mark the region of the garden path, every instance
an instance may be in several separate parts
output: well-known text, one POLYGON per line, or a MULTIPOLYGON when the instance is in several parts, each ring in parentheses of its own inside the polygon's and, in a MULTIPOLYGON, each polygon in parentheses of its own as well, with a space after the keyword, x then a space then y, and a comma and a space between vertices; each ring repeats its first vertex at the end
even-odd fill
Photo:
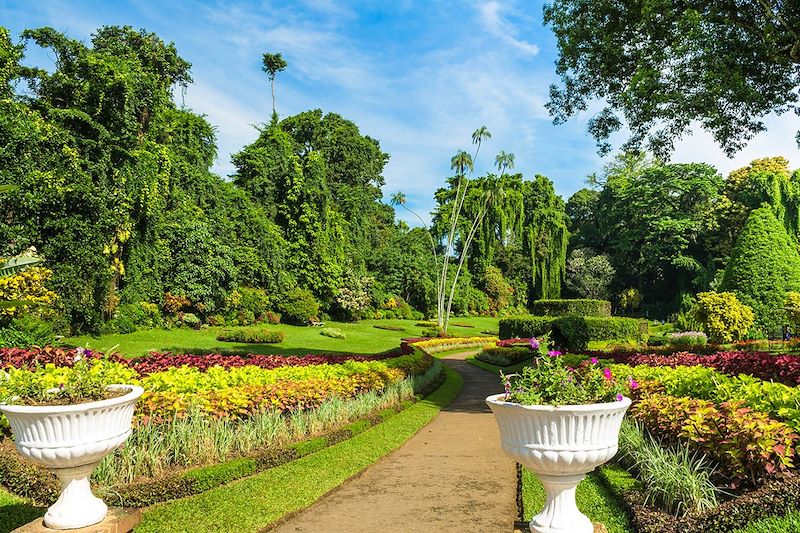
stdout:
POLYGON ((446 356, 443 361, 464 378, 464 387, 459 396, 432 421, 402 446, 355 478, 320 499, 317 503, 295 515, 272 530, 282 533, 313 532, 441 532, 445 531, 474 532, 512 532, 516 515, 515 491, 516 479, 514 463, 501 451, 498 428, 484 400, 487 395, 502 391, 497 377, 468 363, 464 359, 475 352, 465 352, 446 356))

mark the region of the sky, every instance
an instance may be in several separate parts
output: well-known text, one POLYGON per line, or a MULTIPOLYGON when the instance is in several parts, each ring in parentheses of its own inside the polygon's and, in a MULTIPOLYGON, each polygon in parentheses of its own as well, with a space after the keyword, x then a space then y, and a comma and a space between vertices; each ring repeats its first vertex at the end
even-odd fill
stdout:
MULTIPOLYGON (((542 22, 542 2, 518 0, 354 0, 242 1, 0 0, 0 23, 17 36, 23 29, 50 26, 74 38, 88 41, 95 30, 102 25, 127 25, 154 32, 167 42, 174 42, 181 56, 192 63, 193 83, 184 94, 176 92, 175 101, 205 115, 217 131, 219 152, 213 171, 227 177, 235 171, 229 157, 258 136, 257 125, 270 121, 271 103, 268 80, 260 65, 263 52, 282 52, 289 68, 277 76, 277 111, 282 118, 310 109, 335 112, 356 123, 362 133, 379 140, 383 150, 391 155, 385 170, 384 198, 399 190, 406 194, 409 206, 427 220, 434 206, 433 193, 450 173, 450 157, 459 149, 474 150, 470 134, 484 124, 493 135, 482 147, 476 162, 476 174, 491 170, 498 150, 515 153, 516 169, 529 179, 540 173, 550 178, 565 199, 584 186, 587 175, 600 171, 608 159, 598 157, 594 141, 586 132, 586 122, 601 105, 556 127, 545 108, 550 84, 559 82, 555 70, 557 51, 554 36, 542 22)), ((677 144, 672 162, 709 162, 725 175, 759 157, 782 155, 796 168, 800 167, 800 153, 794 140, 800 121, 794 114, 767 118, 768 129, 730 160, 701 129, 677 144)), ((43 66, 53 63, 51 55, 30 45, 26 62, 43 66)), ((413 216, 400 210, 397 217, 418 226, 413 216)))

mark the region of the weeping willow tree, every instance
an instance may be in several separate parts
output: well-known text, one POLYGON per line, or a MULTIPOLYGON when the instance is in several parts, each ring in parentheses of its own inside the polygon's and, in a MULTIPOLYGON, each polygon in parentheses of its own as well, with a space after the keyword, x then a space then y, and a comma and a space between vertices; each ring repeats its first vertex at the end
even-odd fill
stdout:
POLYGON ((532 269, 531 290, 530 298, 533 300, 542 298, 547 299, 560 297, 562 284, 564 278, 569 234, 567 227, 568 221, 563 200, 555 194, 553 183, 544 176, 537 175, 533 181, 524 183, 524 195, 525 225, 523 233, 525 249, 529 255, 532 269))
MULTIPOLYGON (((522 174, 502 174, 498 176, 493 174, 470 180, 456 226, 460 237, 456 247, 461 257, 467 257, 472 272, 476 275, 483 269, 495 265, 497 255, 504 250, 523 255, 528 266, 526 282, 531 299, 559 297, 564 276, 569 235, 564 201, 555 194, 552 182, 543 176, 538 176, 532 181, 524 181, 522 174), (468 238, 475 219, 478 223, 468 238), (488 195, 490 202, 485 202, 488 195)), ((441 238, 445 227, 452 223, 454 204, 457 192, 457 178, 449 178, 449 187, 437 190, 435 197, 438 205, 434 219, 434 229, 441 238)))

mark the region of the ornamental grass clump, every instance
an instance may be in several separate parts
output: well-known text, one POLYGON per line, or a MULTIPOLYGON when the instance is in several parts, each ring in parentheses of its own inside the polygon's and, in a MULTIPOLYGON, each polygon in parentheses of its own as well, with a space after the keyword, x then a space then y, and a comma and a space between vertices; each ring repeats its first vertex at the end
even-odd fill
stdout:
POLYGON ((623 401, 623 393, 639 385, 629 377, 626 383, 618 382, 609 368, 600 366, 596 358, 584 361, 576 368, 568 367, 564 363, 560 352, 548 350, 548 338, 541 339, 531 338, 529 346, 538 353, 532 365, 526 367, 518 374, 500 374, 505 390, 505 401, 526 405, 574 405, 623 401))
POLYGON ((619 462, 634 473, 643 486, 646 504, 654 504, 676 516, 683 516, 713 508, 717 505, 722 492, 713 482, 716 473, 714 465, 706 455, 698 452, 693 452, 683 443, 679 443, 675 446, 666 445, 649 433, 640 423, 623 420, 619 441, 620 451, 619 462))

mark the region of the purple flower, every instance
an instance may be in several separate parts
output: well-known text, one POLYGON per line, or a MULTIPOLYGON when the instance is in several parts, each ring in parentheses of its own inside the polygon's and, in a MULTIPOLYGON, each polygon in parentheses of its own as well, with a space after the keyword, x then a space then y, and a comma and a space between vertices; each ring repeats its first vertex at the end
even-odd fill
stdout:
POLYGON ((539 340, 534 337, 532 337, 529 342, 530 344, 530 348, 533 350, 538 350, 540 346, 540 344, 539 340))
POLYGON ((623 401, 624 397, 623 396, 621 393, 618 393, 616 396, 616 400, 619 401, 623 401))
POLYGON ((548 351, 548 356, 552 357, 556 357, 562 355, 562 352, 555 350, 550 350, 552 351, 548 351))
POLYGON ((599 361, 596 357, 592 357, 590 360, 590 363, 593 364, 598 364, 599 362, 599 361))
POLYGON ((632 390, 638 388, 639 386, 638 382, 632 377, 629 377, 629 385, 632 390))
POLYGON ((611 370, 607 367, 603 369, 603 374, 605 378, 605 379, 610 381, 612 379, 612 375, 611 370))

